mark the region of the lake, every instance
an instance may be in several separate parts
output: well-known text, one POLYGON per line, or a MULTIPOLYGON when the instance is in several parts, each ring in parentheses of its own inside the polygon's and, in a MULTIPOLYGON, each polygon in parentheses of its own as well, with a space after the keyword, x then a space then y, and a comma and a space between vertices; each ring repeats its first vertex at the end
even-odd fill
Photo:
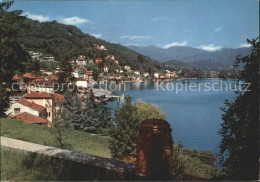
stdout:
MULTIPOLYGON (((207 79, 189 79, 185 80, 182 80, 170 82, 153 82, 131 83, 132 82, 124 83, 126 85, 120 88, 126 87, 126 91, 121 90, 114 93, 117 95, 130 95, 133 99, 133 103, 140 99, 145 102, 150 102, 158 106, 167 116, 166 120, 171 124, 172 130, 172 134, 174 142, 177 143, 177 139, 181 141, 185 148, 204 150, 209 150, 217 154, 219 151, 220 137, 218 134, 222 121, 221 117, 222 111, 219 109, 224 106, 225 99, 232 100, 236 96, 232 88, 236 85, 237 81, 233 80, 207 79)), ((112 108, 116 108, 118 100, 106 102, 112 108)))

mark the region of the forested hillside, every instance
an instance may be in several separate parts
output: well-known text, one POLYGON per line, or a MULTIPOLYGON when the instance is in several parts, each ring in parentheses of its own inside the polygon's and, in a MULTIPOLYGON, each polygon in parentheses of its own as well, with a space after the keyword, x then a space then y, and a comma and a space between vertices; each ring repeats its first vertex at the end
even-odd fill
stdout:
POLYGON ((19 42, 25 50, 39 51, 46 54, 53 54, 58 61, 71 60, 76 59, 80 55, 85 55, 89 57, 94 59, 98 57, 102 58, 112 53, 122 66, 126 65, 130 65, 133 70, 137 69, 141 71, 148 71, 150 67, 154 70, 161 69, 161 65, 157 62, 150 59, 125 47, 118 44, 113 44, 105 41, 83 33, 81 30, 74 26, 61 24, 56 21, 39 23, 40 22, 27 19, 26 21, 30 26, 25 33, 21 32, 18 37, 19 42), (106 51, 101 51, 96 49, 94 45, 96 43, 100 45, 104 45, 107 49, 106 51))

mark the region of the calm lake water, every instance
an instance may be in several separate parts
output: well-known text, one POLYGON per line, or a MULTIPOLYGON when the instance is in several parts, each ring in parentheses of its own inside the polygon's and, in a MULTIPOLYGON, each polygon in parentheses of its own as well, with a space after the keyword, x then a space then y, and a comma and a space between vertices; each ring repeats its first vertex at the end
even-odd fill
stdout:
MULTIPOLYGON (((167 116, 166 120, 171 124, 172 130, 172 136, 176 144, 179 139, 184 146, 184 148, 191 148, 201 150, 209 150, 215 153, 219 153, 220 138, 218 134, 222 120, 221 119, 221 112, 220 108, 224 106, 225 99, 231 100, 235 97, 235 93, 231 90, 238 81, 232 80, 206 79, 200 80, 191 79, 187 80, 180 80, 180 81, 157 83, 159 82, 137 83, 126 83, 126 91, 116 91, 115 95, 130 95, 133 99, 133 103, 140 99, 145 102, 150 102, 158 106, 167 116), (183 91, 176 91, 181 89, 181 85, 183 86, 183 91)), ((111 108, 116 108, 118 100, 114 100, 107 103, 111 108)))

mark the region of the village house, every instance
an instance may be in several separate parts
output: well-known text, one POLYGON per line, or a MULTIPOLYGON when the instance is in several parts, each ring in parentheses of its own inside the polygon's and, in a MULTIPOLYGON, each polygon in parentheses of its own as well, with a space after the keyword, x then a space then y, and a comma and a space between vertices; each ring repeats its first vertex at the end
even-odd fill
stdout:
POLYGON ((134 74, 139 75, 140 75, 140 71, 139 70, 136 70, 135 69, 134 74))
POLYGON ((41 57, 42 55, 42 53, 32 51, 28 51, 29 54, 32 59, 37 59, 38 61, 41 57))
POLYGON ((116 69, 116 72, 118 73, 122 73, 125 72, 121 69, 116 69))
POLYGON ((149 75, 149 73, 148 72, 144 72, 143 75, 144 77, 148 77, 149 75))
POLYGON ((107 49, 104 45, 100 45, 96 43, 94 44, 92 45, 94 45, 96 49, 101 50, 107 50, 107 49))
POLYGON ((77 64, 81 66, 86 66, 87 65, 87 61, 85 57, 86 56, 81 55, 77 58, 76 63, 77 64))
POLYGON ((72 75, 76 78, 81 78, 85 79, 86 77, 85 71, 76 71, 72 72, 72 75))
POLYGON ((165 79, 166 77, 166 75, 160 75, 159 78, 161 79, 165 79))
POLYGON ((110 60, 109 59, 113 61, 115 61, 115 56, 113 55, 109 55, 105 57, 106 60, 110 60))
POLYGON ((93 59, 89 59, 86 61, 90 64, 93 64, 94 62, 94 60, 93 59))
POLYGON ((77 87, 80 87, 87 88, 88 84, 87 80, 85 79, 80 78, 76 78, 76 83, 77 87))
POLYGON ((124 78, 124 75, 122 74, 114 74, 110 76, 109 75, 109 79, 114 80, 120 80, 124 78))
POLYGON ((58 66, 54 72, 56 74, 60 72, 61 71, 59 67, 58 66))
POLYGON ((24 96, 24 97, 27 101, 32 102, 36 104, 40 105, 46 108, 47 116, 47 118, 48 122, 52 123, 55 113, 60 109, 59 104, 64 101, 64 96, 56 93, 50 94, 52 93, 42 92, 33 92, 31 93, 24 96))
POLYGON ((41 74, 52 75, 52 72, 51 71, 47 71, 42 68, 40 68, 40 72, 41 74))
POLYGON ((157 72, 155 72, 154 75, 155 78, 159 78, 160 76, 161 75, 157 72))
POLYGON ((118 62, 120 61, 116 60, 113 62, 118 65, 120 63, 118 62))
POLYGON ((93 71, 86 71, 85 76, 86 74, 86 78, 88 81, 92 81, 93 79, 93 71))
MULTIPOLYGON (((27 90, 27 86, 26 84, 35 79, 38 78, 37 76, 31 73, 26 73, 22 75, 15 75, 12 77, 12 81, 13 79, 17 84, 18 89, 23 90, 21 91, 25 91, 27 90)), ((16 87, 15 89, 17 89, 16 87)))
POLYGON ((27 84, 27 93, 35 92, 36 91, 41 92, 54 93, 54 87, 53 89, 54 85, 53 86, 54 82, 58 80, 58 76, 54 75, 49 75, 47 76, 39 76, 38 78, 31 81, 27 84))
POLYGON ((109 72, 109 68, 106 66, 105 65, 102 69, 103 72, 109 72))
POLYGON ((48 120, 41 117, 36 116, 26 112, 24 112, 19 114, 18 114, 12 117, 12 118, 23 121, 24 122, 34 124, 46 125, 48 124, 48 120))
POLYGON ((6 115, 10 116, 14 116, 18 114, 26 112, 27 113, 31 114, 35 116, 41 117, 45 119, 46 119, 47 115, 47 113, 46 108, 33 102, 30 102, 26 100, 21 100, 11 105, 9 109, 6 111, 6 115))
POLYGON ((55 61, 55 57, 51 54, 46 54, 45 57, 45 61, 55 61))
POLYGON ((132 70, 130 69, 132 68, 128 65, 124 65, 126 66, 124 68, 128 71, 132 70))
POLYGON ((94 61, 97 63, 100 63, 104 61, 100 58, 98 58, 94 61))
POLYGON ((175 78, 177 76, 176 71, 171 72, 169 71, 167 72, 165 73, 167 74, 165 74, 167 78, 175 78))

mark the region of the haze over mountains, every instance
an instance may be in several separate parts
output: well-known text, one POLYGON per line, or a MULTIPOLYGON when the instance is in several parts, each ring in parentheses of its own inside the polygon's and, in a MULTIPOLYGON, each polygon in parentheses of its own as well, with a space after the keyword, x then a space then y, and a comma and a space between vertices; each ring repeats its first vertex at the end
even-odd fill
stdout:
POLYGON ((231 66, 235 60, 237 55, 241 55, 244 56, 250 54, 250 48, 240 48, 234 49, 228 48, 224 48, 219 51, 207 51, 200 49, 190 47, 178 46, 174 46, 167 49, 160 48, 152 46, 145 47, 141 47, 130 45, 132 46, 128 46, 128 48, 149 57, 162 63, 172 61, 172 60, 182 62, 189 63, 187 62, 192 62, 193 66, 197 62, 201 64, 201 62, 210 61, 215 63, 219 65, 227 66, 231 66))

